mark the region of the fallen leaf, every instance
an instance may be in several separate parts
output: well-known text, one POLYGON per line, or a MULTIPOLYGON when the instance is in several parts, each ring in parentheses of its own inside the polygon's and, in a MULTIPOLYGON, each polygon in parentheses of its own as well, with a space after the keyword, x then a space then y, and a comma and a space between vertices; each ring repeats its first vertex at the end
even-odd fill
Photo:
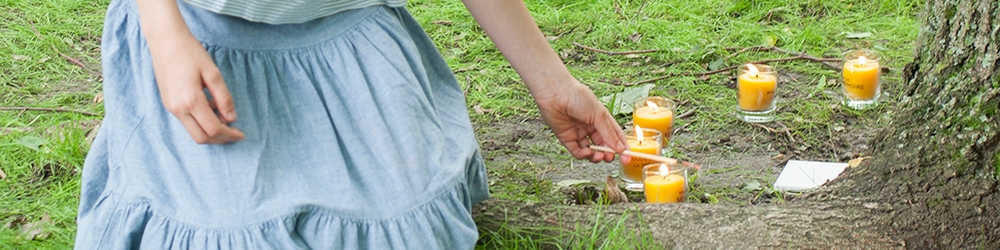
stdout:
POLYGON ((33 136, 24 136, 18 141, 18 145, 19 144, 37 151, 40 150, 40 146, 46 143, 45 139, 33 136))
POLYGON ((666 68, 665 67, 649 72, 653 74, 657 74, 664 73, 666 70, 666 68))
POLYGON ((772 35, 766 35, 764 38, 765 45, 770 46, 772 47, 776 45, 777 41, 777 37, 772 35))
POLYGON ((613 115, 624 114, 628 114, 632 112, 634 102, 649 95, 649 92, 656 84, 642 84, 644 85, 635 86, 627 88, 621 92, 601 97, 600 99, 612 114, 613 115))
POLYGON ((865 38, 870 36, 873 34, 870 32, 845 32, 845 37, 847 38, 856 39, 865 38))
POLYGON ((717 70, 724 62, 724 58, 719 58, 709 63, 708 68, 710 70, 717 70))
POLYGON ((561 37, 559 36, 546 36, 546 39, 549 41, 553 41, 558 39, 559 38, 561 37))
POLYGON ((47 213, 44 213, 41 219, 37 221, 33 222, 27 223, 21 226, 21 232, 27 240, 40 239, 44 239, 48 237, 48 232, 45 232, 43 229, 51 223, 51 219, 47 213))
POLYGON ((17 228, 27 222, 28 219, 23 215, 18 214, 13 216, 13 220, 11 220, 7 223, 5 225, 2 229, 13 229, 17 228))
POLYGON ((101 122, 99 120, 92 128, 85 133, 85 137, 88 145, 92 145, 94 141, 96 138, 96 136, 99 131, 101 126, 101 122))
POLYGON ((93 102, 96 103, 100 103, 102 102, 104 98, 102 93, 97 93, 93 99, 93 102))
POLYGON ((476 113, 477 112, 479 114, 490 113, 494 112, 493 110, 489 109, 483 108, 479 105, 478 104, 473 107, 476 113))
POLYGON ((859 157, 848 161, 848 166, 852 168, 859 166, 864 160, 869 158, 871 157, 859 157))
POLYGON ((0 169, 0 180, 2 180, 6 178, 6 174, 5 173, 2 169, 1 167, 0 169))
POLYGON ((37 62, 41 63, 44 63, 50 59, 52 58, 50 57, 45 57, 41 59, 37 62))
POLYGON ((779 154, 775 156, 771 159, 774 160, 780 159, 786 156, 783 154, 779 154))
POLYGON ((448 26, 454 23, 452 21, 444 20, 439 20, 431 22, 432 24, 448 26))
POLYGON ((31 58, 25 55, 12 55, 12 59, 17 61, 26 60, 30 59, 31 58))
POLYGON ((743 185, 743 189, 747 191, 757 191, 762 190, 762 184, 756 180, 750 180, 752 181, 745 182, 743 185))
POLYGON ((643 35, 637 32, 633 32, 632 34, 627 37, 630 40, 636 43, 639 43, 643 35))
POLYGON ((618 187, 617 183, 612 176, 607 176, 605 181, 606 187, 604 191, 604 202, 607 204, 613 204, 617 203, 628 202, 627 195, 618 187))

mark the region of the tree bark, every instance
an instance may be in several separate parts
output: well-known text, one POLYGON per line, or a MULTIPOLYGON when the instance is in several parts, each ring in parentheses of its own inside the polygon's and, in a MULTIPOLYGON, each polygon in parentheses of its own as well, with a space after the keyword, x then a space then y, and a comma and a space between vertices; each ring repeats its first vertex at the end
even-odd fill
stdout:
POLYGON ((910 247, 947 248, 984 247, 988 249, 1000 249, 999 199, 997 193, 997 175, 1000 168, 998 145, 1000 141, 1000 119, 996 118, 1000 104, 1000 30, 1000 3, 995 0, 929 0, 926 5, 925 18, 916 46, 916 58, 904 70, 904 95, 888 125, 873 138, 875 158, 871 166, 848 174, 830 193, 842 195, 857 195, 868 200, 881 200, 909 208, 885 215, 882 230, 904 240, 910 247))
POLYGON ((997 191, 1000 170, 1000 101, 1000 0, 928 0, 924 14, 925 21, 916 44, 916 58, 904 70, 904 86, 896 87, 902 97, 892 112, 892 119, 872 140, 872 162, 847 171, 833 183, 786 204, 744 206, 697 204, 651 205, 630 203, 606 206, 565 206, 549 204, 524 204, 500 200, 490 200, 476 207, 474 213, 480 226, 493 230, 512 225, 575 230, 582 226, 601 226, 597 215, 609 222, 626 215, 642 219, 621 220, 637 230, 646 230, 668 248, 811 248, 882 249, 895 248, 968 249, 1000 249, 1000 196, 997 191))
POLYGON ((804 201, 778 205, 719 205, 692 203, 666 204, 624 203, 611 205, 571 206, 548 204, 527 204, 505 200, 491 199, 477 206, 474 212, 478 226, 489 231, 501 231, 505 228, 530 228, 538 235, 565 235, 554 244, 560 244, 564 248, 585 240, 564 233, 600 231, 616 228, 631 231, 618 233, 610 237, 627 237, 631 241, 641 241, 640 235, 646 233, 665 249, 743 249, 766 248, 797 249, 901 249, 905 244, 881 231, 869 215, 873 211, 893 211, 893 206, 883 203, 863 203, 852 198, 838 198, 827 202, 804 201))

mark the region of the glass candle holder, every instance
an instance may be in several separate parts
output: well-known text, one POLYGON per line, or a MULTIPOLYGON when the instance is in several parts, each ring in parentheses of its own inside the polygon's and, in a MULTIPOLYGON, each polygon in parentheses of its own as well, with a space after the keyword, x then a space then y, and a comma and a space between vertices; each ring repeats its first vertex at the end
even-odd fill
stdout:
POLYGON ((770 66, 764 65, 744 64, 739 67, 737 78, 737 96, 738 102, 736 108, 736 113, 739 119, 748 122, 756 123, 769 122, 774 120, 775 102, 776 100, 775 95, 777 84, 777 78, 775 73, 770 66))
MULTIPOLYGON (((661 143, 662 139, 661 134, 658 130, 640 127, 640 129, 630 128, 623 130, 626 136, 626 140, 631 151, 649 154, 660 155, 662 151, 661 143), (641 135, 637 131, 641 131, 641 135)), ((621 163, 621 177, 626 182, 628 189, 633 190, 641 189, 642 175, 642 170, 644 166, 654 162, 653 160, 637 157, 631 157, 631 161, 627 164, 621 163), (638 185, 627 185, 629 184, 640 184, 638 185)))
POLYGON ((842 80, 843 80, 842 88, 843 96, 843 104, 848 107, 855 109, 864 109, 876 106, 881 95, 879 55, 870 50, 852 50, 844 53, 843 60, 842 80))
POLYGON ((673 101, 667 98, 658 96, 651 96, 640 99, 634 103, 633 120, 634 124, 643 128, 649 128, 658 130, 661 134, 662 138, 661 147, 666 149, 671 139, 674 119, 674 111, 675 105, 673 101))
POLYGON ((688 187, 688 169, 685 167, 679 167, 671 168, 662 163, 647 164, 643 169, 643 177, 644 195, 647 203, 661 203, 686 202, 686 194, 688 187))

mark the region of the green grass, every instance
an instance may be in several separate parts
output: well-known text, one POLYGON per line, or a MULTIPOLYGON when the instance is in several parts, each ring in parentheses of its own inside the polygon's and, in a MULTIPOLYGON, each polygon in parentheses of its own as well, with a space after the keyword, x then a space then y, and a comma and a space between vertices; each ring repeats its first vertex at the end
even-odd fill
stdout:
MULTIPOLYGON (((0 111, 0 167, 8 176, 0 182, 0 249, 67 249, 75 236, 75 221, 80 189, 79 172, 88 146, 85 140, 85 128, 84 124, 101 118, 65 112, 16 111, 0 111), (21 230, 21 226, 40 220, 45 215, 52 219, 47 223, 38 223, 46 234, 44 239, 27 240, 21 230), (24 138, 41 138, 45 142, 36 150, 20 144, 24 138)), ((103 108, 92 101, 99 90, 99 40, 103 15, 107 1, 49 0, 14 1, 3 0, 0 9, 0 69, 0 107, 28 107, 61 108, 100 113, 103 108), (82 68, 61 57, 56 50, 83 63, 88 68, 82 68)))
POLYGON ((569 249, 580 250, 603 249, 664 249, 663 245, 655 240, 649 232, 641 230, 647 227, 641 214, 629 211, 619 215, 607 214, 603 212, 604 206, 600 204, 593 212, 594 222, 586 224, 576 223, 572 225, 530 227, 530 228, 508 224, 509 220, 501 222, 497 230, 486 230, 480 229, 480 240, 476 249, 569 249))
MULTIPOLYGON (((734 51, 728 49, 772 44, 790 51, 805 52, 815 56, 837 57, 844 51, 856 48, 870 48, 883 54, 883 64, 895 70, 886 76, 885 88, 890 101, 902 87, 898 72, 912 56, 922 2, 915 0, 850 1, 798 0, 753 1, 747 0, 673 1, 593 0, 529 0, 526 4, 558 53, 562 56, 576 77, 591 87, 599 97, 619 92, 626 88, 616 83, 632 83, 672 73, 707 71, 714 63, 721 68, 746 62, 788 56, 769 52, 749 52, 730 57, 734 51), (610 56, 585 50, 572 43, 613 51, 659 50, 635 56, 610 56), (858 39, 846 38, 846 33, 871 32, 871 36, 858 39)), ((0 110, 0 167, 8 176, 0 182, 0 249, 63 249, 72 244, 79 193, 79 173, 87 148, 86 133, 96 117, 67 112, 0 110), (26 240, 19 226, 40 220, 46 213, 52 221, 45 224, 46 239, 26 240), (25 138, 42 138, 45 142, 37 151, 19 143, 25 138)), ((101 105, 91 101, 100 91, 99 40, 106 1, 58 0, 0 0, 0 107, 26 107, 59 108, 102 113, 101 105), (86 67, 82 68, 61 57, 56 50, 81 61, 86 67)), ((538 116, 532 100, 519 78, 473 21, 459 0, 412 0, 408 6, 435 41, 464 88, 474 121, 481 124, 500 118, 538 116), (475 106, 494 112, 474 113, 475 106)), ((788 126, 805 145, 820 147, 824 141, 837 135, 836 127, 853 126, 835 118, 846 117, 874 123, 891 103, 875 110, 857 111, 836 107, 838 73, 811 62, 796 61, 771 64, 796 79, 782 82, 779 88, 779 121, 788 126)), ((693 140, 707 139, 703 134, 754 127, 736 122, 730 117, 736 91, 728 86, 732 72, 702 78, 677 76, 656 82, 651 94, 667 96, 685 104, 680 109, 698 109, 697 115, 677 123, 698 134, 693 140)), ((485 248, 534 249, 553 244, 552 239, 576 238, 577 245, 558 245, 570 249, 615 249, 632 244, 623 237, 603 237, 627 231, 619 220, 600 220, 583 231, 560 231, 556 238, 528 233, 533 230, 509 227, 499 231, 483 232, 485 248)), ((504 188, 493 188, 494 197, 528 201, 553 201, 552 183, 535 178, 546 166, 512 160, 490 163, 490 178, 504 181, 504 188)), ((717 202, 730 202, 719 192, 742 192, 738 190, 700 190, 713 195, 717 202)), ((532 152, 553 155, 551 147, 528 147, 532 152)), ((624 115, 616 117, 624 124, 628 118, 624 115)))

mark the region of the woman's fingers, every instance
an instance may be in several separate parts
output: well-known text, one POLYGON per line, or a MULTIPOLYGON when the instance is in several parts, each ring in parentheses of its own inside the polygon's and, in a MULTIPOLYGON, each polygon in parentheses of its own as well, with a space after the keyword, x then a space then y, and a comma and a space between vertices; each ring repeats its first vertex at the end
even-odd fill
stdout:
POLYGON ((216 109, 225 123, 230 123, 235 121, 237 117, 232 97, 217 67, 209 67, 202 70, 202 80, 205 86, 211 94, 213 98, 210 102, 213 109, 216 109))
POLYGON ((193 117, 189 115, 178 115, 176 116, 181 123, 195 142, 199 144, 220 144, 225 143, 220 140, 209 137, 193 117))
POLYGON ((200 138, 197 136, 192 136, 196 142, 201 143, 219 144, 220 143, 229 143, 243 139, 245 136, 242 132, 235 128, 230 127, 225 123, 223 119, 216 115, 214 111, 209 106, 207 102, 195 106, 190 115, 196 121, 204 136, 200 138))
MULTIPOLYGON (((597 119, 600 121, 595 122, 595 132, 590 134, 590 137, 593 141, 595 145, 605 145, 613 149, 615 152, 620 153, 627 149, 625 137, 619 126, 609 112, 597 117, 605 117, 602 119, 597 119)), ((610 161, 614 159, 614 154, 610 153, 606 153, 605 161, 610 161)), ((621 155, 623 161, 628 162, 629 156, 621 155)))

